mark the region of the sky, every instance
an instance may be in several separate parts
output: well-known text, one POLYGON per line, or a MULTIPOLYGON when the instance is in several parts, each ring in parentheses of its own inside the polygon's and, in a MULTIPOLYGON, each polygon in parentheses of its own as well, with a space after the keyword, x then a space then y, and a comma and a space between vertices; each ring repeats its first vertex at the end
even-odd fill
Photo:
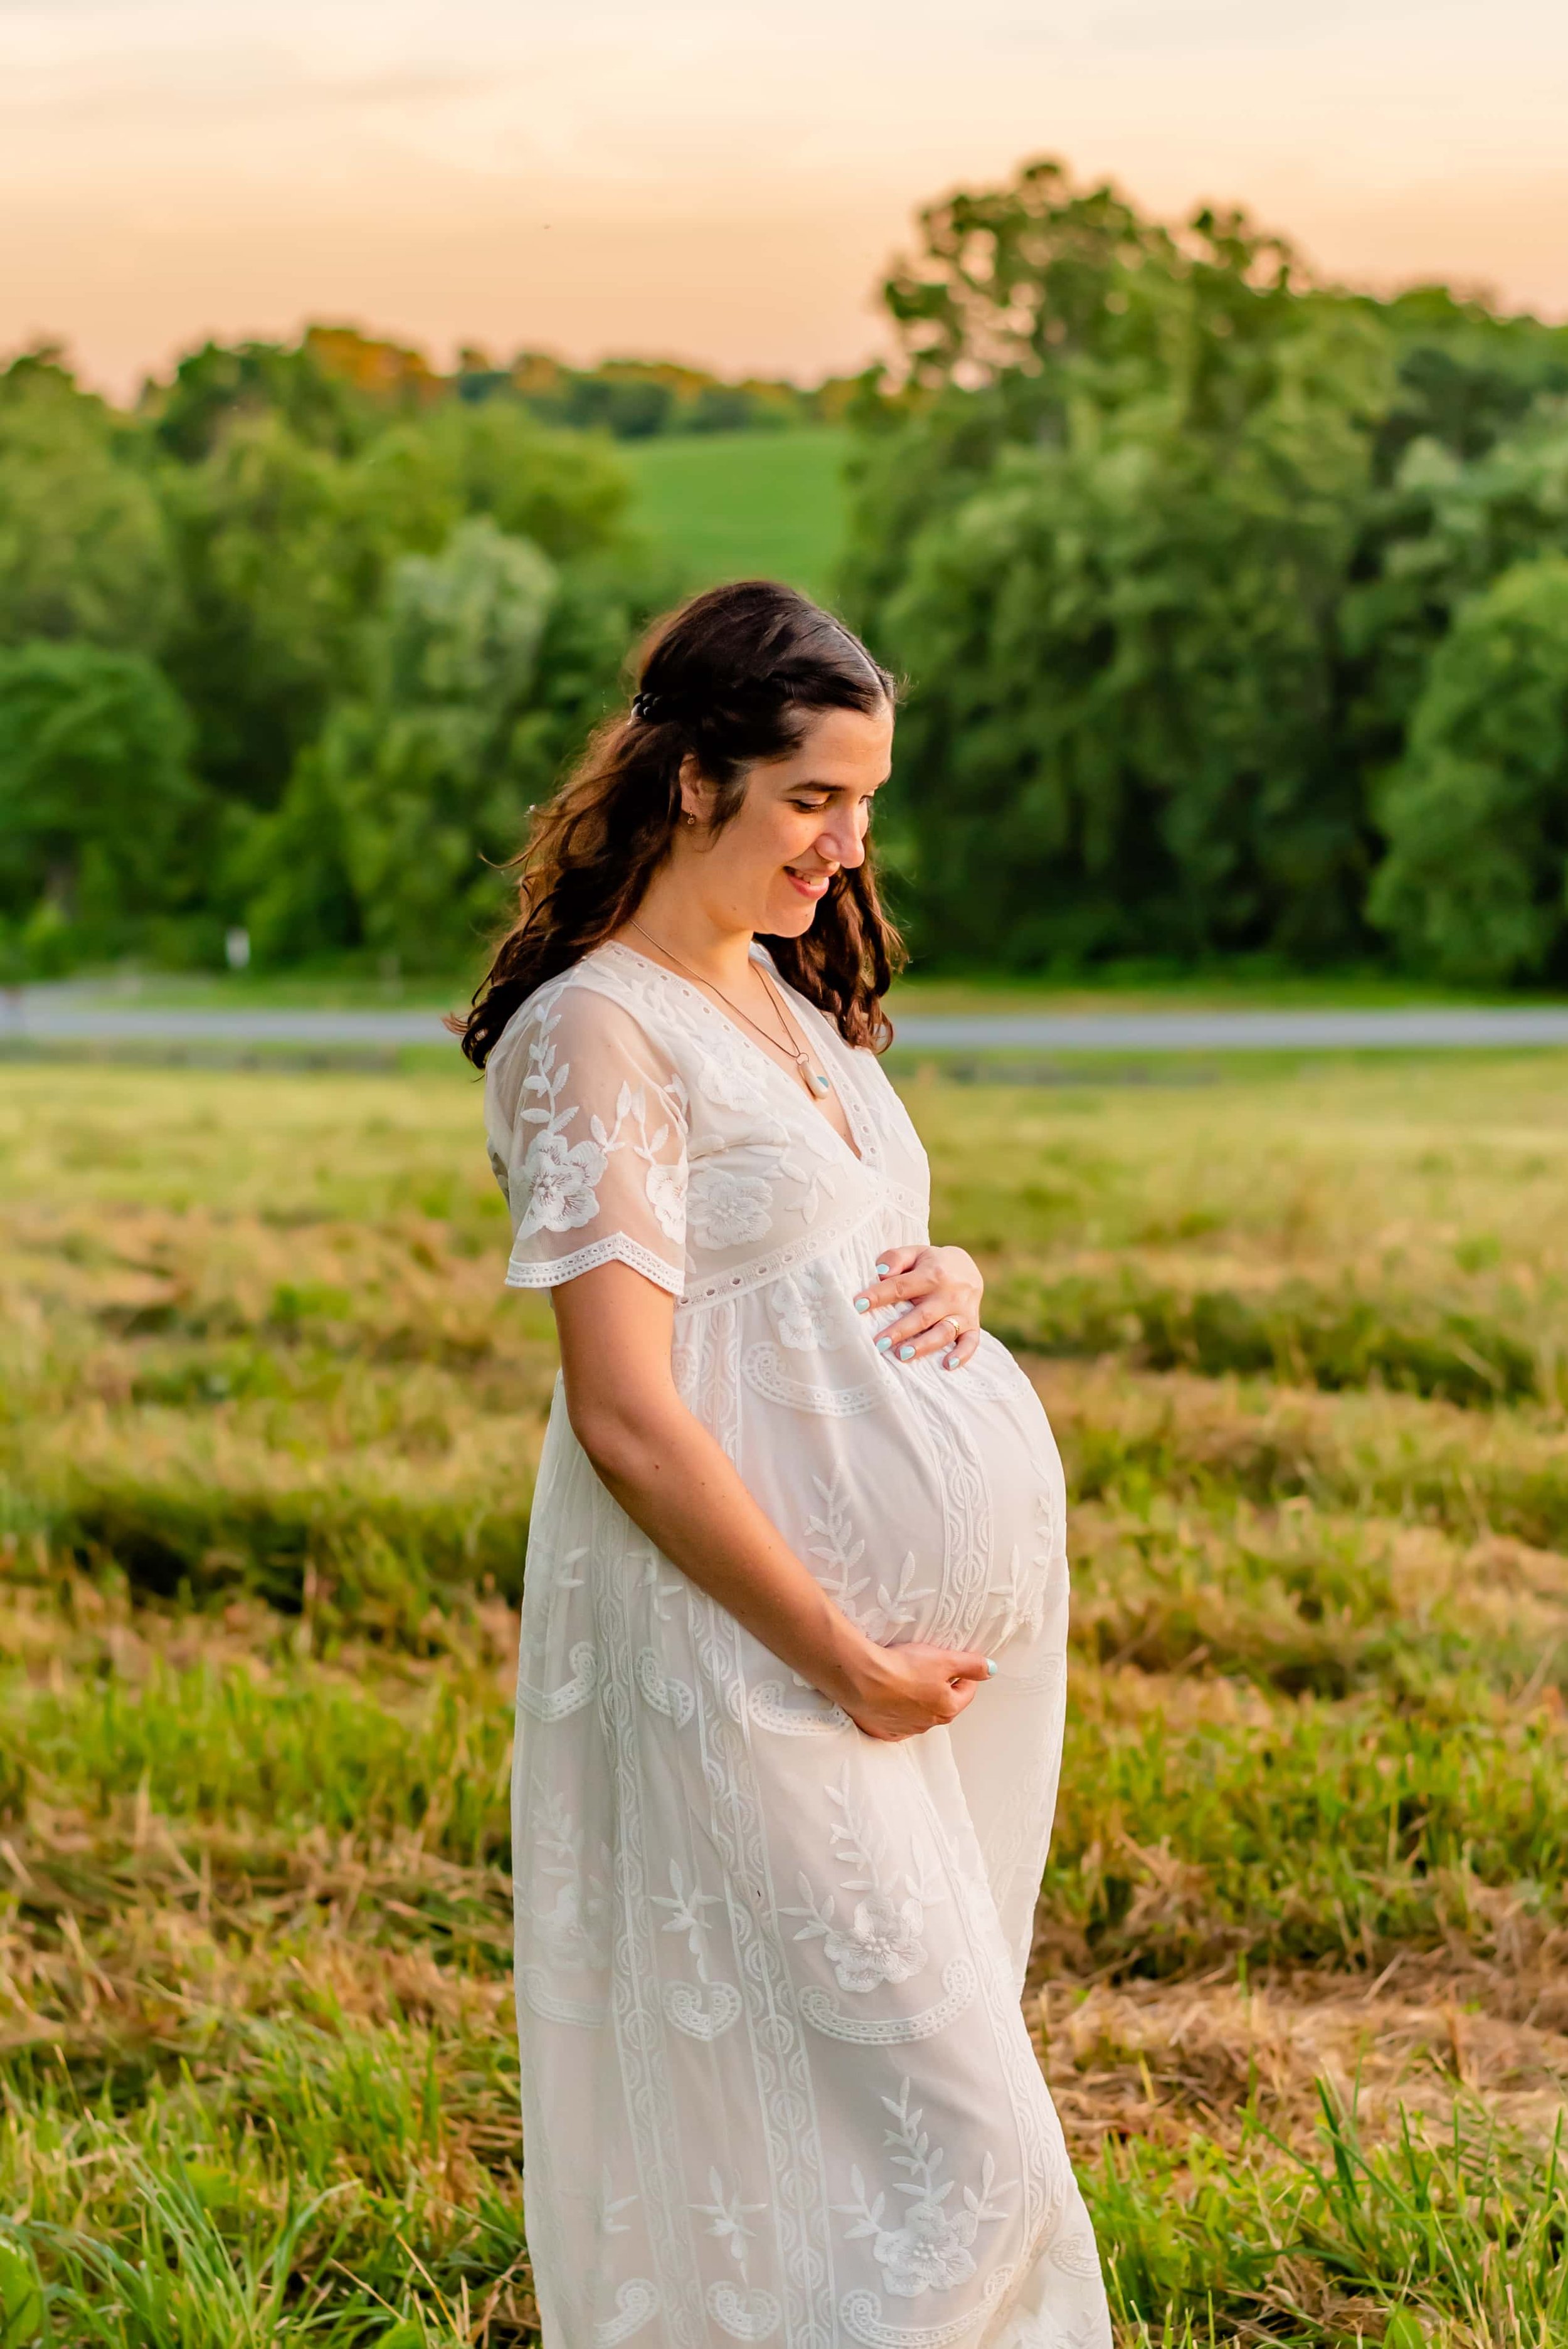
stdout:
POLYGON ((1084 179, 1109 177, 1164 217, 1207 200, 1241 202, 1334 276, 1383 288, 1438 275, 1555 316, 1568 313, 1568 10, 1556 0, 0 0, 0 351, 44 335, 67 342, 88 378, 120 395, 205 336, 287 335, 307 318, 344 319, 420 343, 446 364, 458 347, 552 348, 578 361, 628 351, 815 378, 887 347, 873 296, 889 258, 910 246, 917 207, 955 185, 995 183, 1027 155, 1058 154, 1084 179))

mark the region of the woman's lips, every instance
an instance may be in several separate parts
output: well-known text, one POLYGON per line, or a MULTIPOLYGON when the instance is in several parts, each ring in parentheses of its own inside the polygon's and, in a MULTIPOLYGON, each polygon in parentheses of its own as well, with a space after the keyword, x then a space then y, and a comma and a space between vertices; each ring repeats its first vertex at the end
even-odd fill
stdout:
POLYGON ((825 895, 831 876, 825 873, 809 876, 802 875, 790 868, 784 868, 786 876, 801 894, 817 901, 825 895))

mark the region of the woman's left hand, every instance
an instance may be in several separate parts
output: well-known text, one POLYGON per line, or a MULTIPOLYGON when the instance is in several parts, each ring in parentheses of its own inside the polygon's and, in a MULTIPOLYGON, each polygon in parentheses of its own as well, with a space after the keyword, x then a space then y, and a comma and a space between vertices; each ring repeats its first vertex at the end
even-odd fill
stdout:
POLYGON ((902 1361, 941 1352, 946 1368, 954 1371, 969 1361, 977 1347, 984 1280, 973 1258, 960 1247, 900 1246, 882 1250, 877 1260, 874 1278, 854 1297, 858 1311, 902 1302, 908 1309, 878 1334, 878 1348, 902 1361))

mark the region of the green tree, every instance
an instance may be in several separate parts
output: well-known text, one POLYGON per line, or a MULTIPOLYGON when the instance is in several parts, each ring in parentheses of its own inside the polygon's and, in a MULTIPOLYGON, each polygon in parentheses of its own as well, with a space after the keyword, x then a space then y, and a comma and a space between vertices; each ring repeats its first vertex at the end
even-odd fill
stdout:
POLYGON ((1372 781, 1400 758, 1436 653, 1461 605, 1517 563, 1551 550, 1568 554, 1568 399, 1537 395, 1518 421, 1468 458, 1431 432, 1406 445, 1392 477, 1369 502, 1351 560, 1341 610, 1341 633, 1346 659, 1346 758, 1372 781))
POLYGON ((1064 447, 1099 419, 1158 400, 1181 429, 1216 438, 1241 429, 1249 411, 1272 398, 1283 350, 1308 324, 1315 299, 1301 291, 1302 267, 1285 242, 1256 230, 1241 212, 1202 209, 1179 231, 1146 220, 1109 184, 1079 191, 1057 160, 1029 162, 1003 188, 955 192, 920 214, 921 249, 890 275, 882 295, 903 345, 905 382, 894 398, 861 399, 854 414, 863 429, 844 589, 858 616, 870 624, 881 597, 897 589, 915 535, 985 481, 1007 447, 1064 447))
POLYGON ((1462 982, 1502 984, 1520 977, 1568 976, 1568 556, 1551 554, 1515 564, 1460 608, 1451 631, 1435 651, 1412 723, 1408 753, 1385 784, 1378 810, 1389 851, 1374 881, 1369 911, 1410 966, 1462 982))
POLYGON ((1339 406, 1281 397, 1220 452, 1156 415, 1131 415, 1063 449, 1007 453, 985 487, 915 540, 906 588, 882 608, 879 642, 913 682, 899 755, 919 940, 924 951, 1029 965, 1147 951, 1189 956, 1244 947, 1319 957, 1355 947, 1368 843, 1355 780, 1333 760, 1335 618, 1367 456, 1345 384, 1339 406))
POLYGON ((1355 948, 1370 835, 1356 775, 1337 761, 1337 605, 1372 483, 1373 430, 1393 388, 1393 353, 1355 307, 1299 291, 1290 249, 1235 216, 1202 212, 1177 233, 1144 222, 1110 188, 1075 192, 1058 165, 1041 163, 999 191, 954 197, 923 216, 924 252, 887 290, 909 353, 909 385, 869 431, 847 587, 856 618, 911 684, 896 775, 916 936, 924 952, 1029 964, 1150 951, 1187 956, 1243 948, 1324 957, 1355 948))
POLYGON ((254 340, 232 347, 211 341, 181 359, 168 385, 148 384, 141 398, 142 415, 159 448, 182 463, 195 463, 209 456, 238 421, 275 416, 304 444, 340 457, 351 454, 371 438, 383 420, 344 372, 330 367, 308 334, 294 347, 254 340))
POLYGON ((255 827, 232 870, 260 958, 276 963, 367 947, 410 968, 451 969, 466 961, 506 900, 501 867, 521 844, 530 803, 543 796, 614 693, 625 647, 664 598, 667 582, 609 554, 558 568, 532 543, 501 533, 487 516, 463 522, 437 558, 407 557, 397 564, 362 656, 366 690, 335 705, 319 739, 300 755, 281 807, 255 827))
POLYGON ((466 515, 488 515, 504 534, 531 540, 553 560, 563 563, 617 543, 632 493, 630 478, 614 452, 593 436, 545 427, 518 402, 498 399, 479 405, 452 400, 417 425, 389 434, 366 458, 363 471, 372 485, 397 465, 423 469, 453 521, 466 515))
POLYGON ((1520 425, 1537 398, 1568 393, 1568 327, 1548 326, 1528 315, 1499 316, 1479 301, 1459 297, 1442 285, 1414 287, 1387 301, 1356 296, 1359 307, 1398 347, 1398 391, 1378 428, 1376 469, 1380 481, 1392 481, 1405 450, 1418 440, 1431 440, 1463 460, 1477 459, 1520 425))
MULTIPOLYGON (((1459 613, 1511 567, 1568 545, 1568 333, 1425 286, 1387 303, 1311 284, 1287 244, 1233 212, 1201 212, 1173 229, 1146 220, 1111 186, 1079 189, 1049 160, 995 189, 959 191, 922 214, 920 247, 884 289, 905 352, 902 387, 861 401, 858 485, 843 587, 852 616, 911 681, 896 777, 906 816, 899 841, 924 951, 1030 962, 1152 952, 1187 957, 1248 948, 1300 957, 1366 952, 1365 885, 1381 843, 1371 809, 1424 805, 1433 761, 1413 746, 1459 613)), ((1416 917, 1401 831, 1377 899, 1380 921, 1427 958, 1476 952, 1488 969, 1528 968, 1537 947, 1485 946, 1456 914, 1416 917)), ((1536 871, 1534 835, 1497 845, 1536 871)), ((1438 905, 1429 859, 1419 902, 1438 905)))
POLYGON ((177 911, 200 884, 203 838, 211 840, 210 808, 189 770, 190 723, 169 681, 144 657, 86 645, 40 642, 0 652, 0 910, 12 926, 31 925, 67 933, 61 956, 123 950, 142 936, 148 917, 177 911))
POLYGON ((503 535, 487 517, 463 523, 438 557, 405 557, 395 568, 369 654, 370 691, 335 709, 320 740, 304 752, 256 869, 264 876, 250 916, 259 948, 268 957, 362 942, 412 965, 449 968, 471 948, 475 924, 492 909, 495 892, 484 860, 512 854, 524 823, 512 739, 535 683, 537 657, 558 579, 548 559, 530 543, 503 535))
POLYGON ((567 558, 614 543, 629 486, 611 453, 567 434, 552 432, 520 410, 471 410, 454 407, 413 424, 395 424, 350 458, 308 444, 276 413, 241 415, 199 463, 163 471, 182 591, 165 659, 196 719, 200 769, 224 793, 262 810, 276 806, 297 757, 320 735, 329 707, 366 685, 359 665, 366 622, 377 607, 395 564, 407 554, 435 554, 467 514, 491 514, 505 533, 533 538, 551 554, 567 558))
POLYGON ((133 460, 129 437, 102 401, 80 391, 56 354, 26 353, 0 371, 0 644, 19 644, 34 637, 80 638, 106 646, 156 652, 170 616, 173 582, 167 532, 155 489, 133 460))
POLYGON ((366 512, 347 463, 303 441, 279 417, 264 413, 235 424, 200 464, 163 474, 183 591, 167 651, 168 667, 195 718, 200 770, 222 793, 263 807, 276 802, 296 752, 318 732, 333 693, 350 678, 359 625, 374 604, 398 537, 425 526, 438 543, 444 514, 366 512))

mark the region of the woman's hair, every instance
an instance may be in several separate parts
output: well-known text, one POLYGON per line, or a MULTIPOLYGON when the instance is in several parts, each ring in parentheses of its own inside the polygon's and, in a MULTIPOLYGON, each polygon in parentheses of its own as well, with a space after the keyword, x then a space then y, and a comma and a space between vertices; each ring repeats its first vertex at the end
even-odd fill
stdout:
MULTIPOLYGON (((712 828, 726 824, 740 808, 752 762, 786 757, 801 743, 811 713, 841 709, 871 714, 897 698, 894 682, 846 628, 800 594, 771 582, 749 580, 701 594, 655 626, 641 650, 632 708, 597 729, 583 759, 552 799, 537 810, 516 866, 520 916, 500 941, 460 1031, 464 1054, 481 1069, 511 1015, 528 996, 601 943, 632 916, 668 850, 681 815, 680 767, 689 752, 713 789, 712 828)), ((881 908, 869 853, 862 864, 838 870, 803 936, 766 940, 782 977, 833 1019, 850 1044, 882 1050, 892 1034, 880 1002, 903 957, 900 939, 881 908)))

